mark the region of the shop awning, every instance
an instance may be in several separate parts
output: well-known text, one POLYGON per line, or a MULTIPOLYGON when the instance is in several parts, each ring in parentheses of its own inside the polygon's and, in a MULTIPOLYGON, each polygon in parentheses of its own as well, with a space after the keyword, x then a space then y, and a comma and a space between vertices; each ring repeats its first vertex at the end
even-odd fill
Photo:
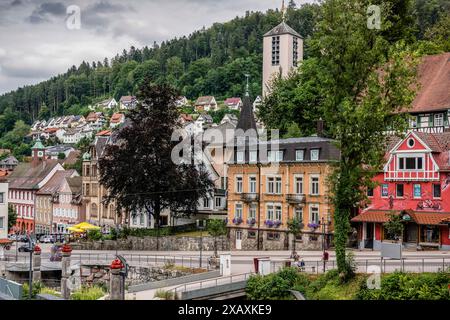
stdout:
POLYGON ((399 214, 398 213, 400 212, 396 211, 376 210, 368 210, 363 212, 350 220, 353 222, 365 222, 380 223, 384 223, 389 221, 389 215, 393 213, 399 214))
POLYGON ((73 227, 73 228, 80 229, 84 231, 93 230, 101 230, 101 228, 93 225, 86 222, 83 222, 74 226, 73 227))
POLYGON ((12 244, 12 241, 8 239, 0 239, 0 245, 8 245, 12 244))

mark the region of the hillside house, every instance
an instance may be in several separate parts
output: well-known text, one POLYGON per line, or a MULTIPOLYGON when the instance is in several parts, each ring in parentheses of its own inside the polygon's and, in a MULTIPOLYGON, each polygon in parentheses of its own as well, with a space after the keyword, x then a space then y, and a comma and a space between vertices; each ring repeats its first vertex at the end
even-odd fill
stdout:
POLYGON ((195 103, 195 110, 198 112, 204 112, 213 111, 217 110, 218 106, 215 97, 211 96, 204 96, 198 98, 195 103))

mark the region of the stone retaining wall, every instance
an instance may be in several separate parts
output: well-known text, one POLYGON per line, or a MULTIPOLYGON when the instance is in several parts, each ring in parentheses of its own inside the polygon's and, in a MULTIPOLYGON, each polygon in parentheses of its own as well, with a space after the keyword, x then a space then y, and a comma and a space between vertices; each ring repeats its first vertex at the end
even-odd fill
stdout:
MULTIPOLYGON (((145 237, 141 238, 137 237, 128 237, 127 239, 119 240, 103 240, 103 241, 72 243, 73 250, 121 250, 144 251, 153 251, 157 250, 157 237, 145 237)), ((198 251, 200 248, 200 237, 185 237, 167 236, 165 237, 159 237, 159 250, 164 251, 198 251)), ((203 237, 202 242, 202 249, 205 251, 214 251, 214 237, 203 237)), ((218 250, 223 251, 230 250, 230 245, 228 240, 226 237, 217 238, 217 244, 218 250)))

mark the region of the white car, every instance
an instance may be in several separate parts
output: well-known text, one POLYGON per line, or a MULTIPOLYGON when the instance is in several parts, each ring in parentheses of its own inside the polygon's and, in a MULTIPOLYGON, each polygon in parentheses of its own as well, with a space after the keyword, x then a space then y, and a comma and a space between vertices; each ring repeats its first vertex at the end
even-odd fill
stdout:
POLYGON ((41 236, 39 240, 42 243, 54 243, 55 241, 53 237, 54 236, 48 235, 43 235, 45 236, 41 236))

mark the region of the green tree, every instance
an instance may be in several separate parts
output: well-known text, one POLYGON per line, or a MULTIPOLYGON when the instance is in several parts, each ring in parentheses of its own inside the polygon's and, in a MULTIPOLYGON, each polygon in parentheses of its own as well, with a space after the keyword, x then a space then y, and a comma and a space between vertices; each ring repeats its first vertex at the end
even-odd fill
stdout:
POLYGON ((398 241, 402 235, 403 234, 404 226, 402 222, 402 217, 399 215, 394 213, 390 213, 389 216, 389 221, 385 223, 384 222, 384 227, 386 230, 388 239, 398 241))
MULTIPOLYGON (((125 209, 130 212, 143 212, 154 219, 158 234, 161 222, 161 213, 165 210, 170 210, 174 216, 180 214, 187 216, 196 212, 199 199, 206 197, 213 185, 204 166, 197 167, 193 163, 179 164, 175 163, 172 158, 172 151, 179 144, 171 139, 175 130, 179 128, 178 111, 174 103, 180 94, 171 87, 166 85, 153 85, 148 81, 144 81, 144 85, 141 89, 137 97, 140 104, 128 114, 130 124, 118 131, 117 138, 121 143, 107 145, 103 155, 99 161, 100 181, 110 192, 106 198, 106 202, 115 201, 120 209, 125 209)), ((156 246, 159 250, 159 240, 156 246)))
POLYGON ((210 235, 214 238, 214 257, 218 257, 217 250, 218 250, 217 245, 217 238, 221 236, 223 236, 227 234, 227 230, 226 223, 224 220, 216 219, 212 219, 207 221, 207 230, 210 235))
POLYGON ((58 154, 58 159, 60 160, 64 160, 66 157, 65 153, 62 153, 62 152, 58 154))
POLYGON ((304 227, 304 226, 303 222, 295 218, 291 219, 287 222, 288 229, 288 232, 292 234, 293 236, 292 250, 292 254, 293 256, 296 251, 295 246, 296 242, 296 238, 302 231, 304 227))
POLYGON ((40 120, 48 120, 51 116, 51 112, 50 110, 45 103, 41 106, 41 107, 39 111, 38 118, 40 120))
POLYGON ((282 137, 286 139, 289 138, 297 138, 302 136, 301 130, 300 129, 297 123, 293 122, 292 122, 290 126, 287 129, 287 133, 282 137))
MULTIPOLYGON (((316 31, 309 42, 310 58, 301 65, 299 75, 293 76, 284 83, 281 79, 272 94, 277 102, 282 100, 291 116, 286 119, 293 119, 295 107, 289 106, 289 100, 302 101, 299 105, 313 110, 317 105, 319 112, 311 112, 324 117, 326 134, 336 139, 337 145, 341 152, 341 161, 335 166, 332 174, 329 178, 331 197, 335 210, 335 244, 338 269, 344 279, 352 273, 345 250, 350 229, 350 213, 365 198, 364 187, 371 184, 371 178, 380 168, 383 160, 385 144, 384 132, 389 129, 400 132, 406 128, 406 120, 396 112, 412 103, 414 96, 412 85, 414 81, 417 61, 404 44, 401 36, 392 26, 392 13, 393 1, 384 1, 381 5, 382 14, 381 30, 367 28, 367 18, 366 11, 370 1, 362 0, 329 0, 323 2, 321 9, 321 19, 318 23, 316 31), (288 87, 287 93, 282 91, 282 87, 288 87)), ((283 108, 276 111, 267 108, 266 114, 282 113, 283 108)), ((277 124, 283 121, 279 119, 271 122, 277 124)), ((303 122, 296 121, 300 126, 303 122)))
POLYGON ((321 87, 321 104, 329 131, 333 137, 337 139, 342 158, 330 178, 332 194, 331 198, 335 209, 335 244, 338 269, 344 278, 352 273, 347 262, 345 249, 350 229, 349 219, 351 210, 357 207, 360 202, 365 199, 364 188, 371 184, 371 179, 381 166, 385 150, 385 131, 389 129, 403 131, 406 127, 405 117, 397 116, 399 110, 410 105, 414 97, 414 93, 411 89, 415 79, 415 67, 417 62, 401 43, 390 43, 391 36, 388 32, 390 25, 387 21, 391 18, 391 2, 382 2, 382 30, 376 31, 367 28, 365 11, 369 2, 360 0, 345 1, 341 0, 330 1, 323 3, 323 19, 320 23, 311 43, 312 48, 320 58, 314 60, 319 71, 317 80, 321 87), (383 67, 383 73, 378 72, 383 67))

